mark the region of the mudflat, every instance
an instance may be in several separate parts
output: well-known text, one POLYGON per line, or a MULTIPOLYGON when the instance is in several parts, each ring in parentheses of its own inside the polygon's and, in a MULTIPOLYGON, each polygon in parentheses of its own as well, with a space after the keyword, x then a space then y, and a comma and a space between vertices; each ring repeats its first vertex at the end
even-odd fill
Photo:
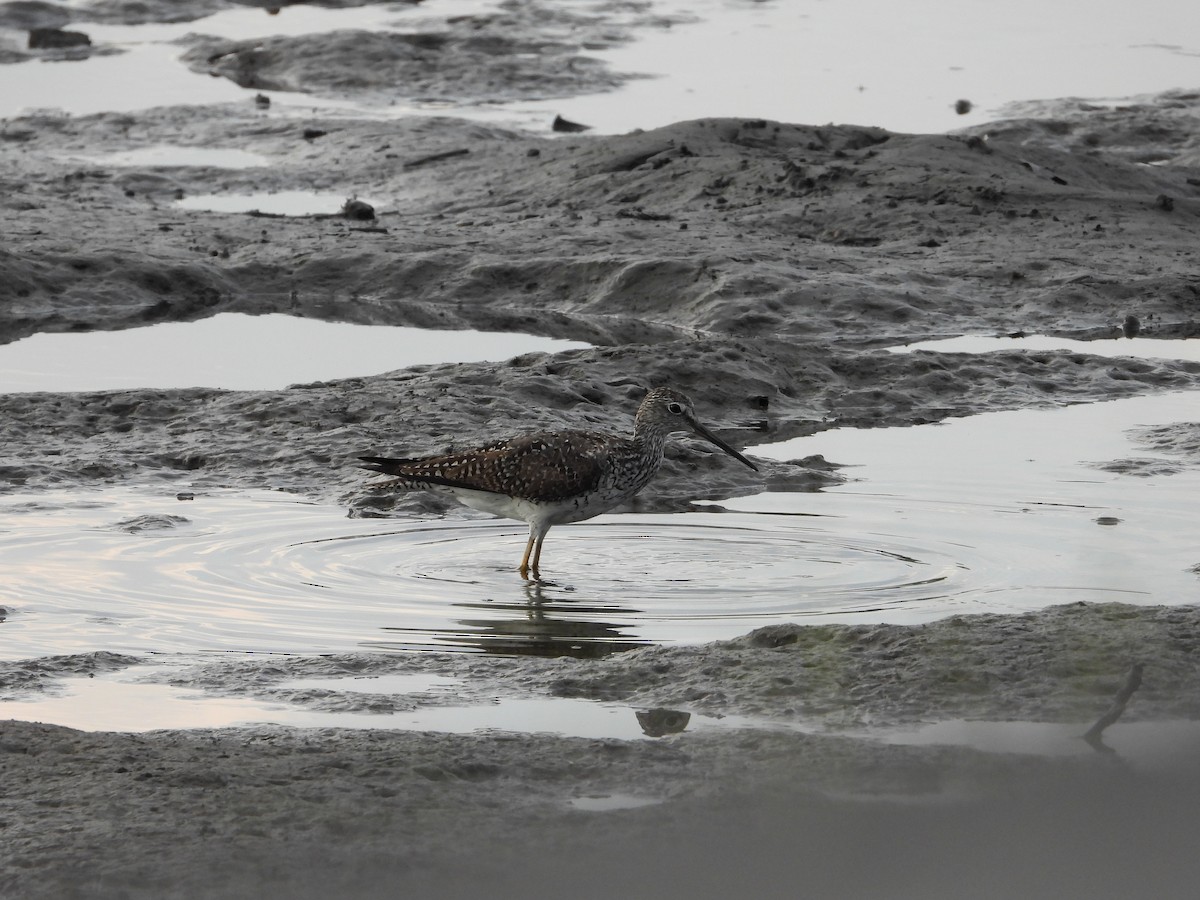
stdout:
MULTIPOLYGON (((888 352, 897 344, 974 332, 1121 340, 1132 316, 1142 337, 1176 341, 1200 334, 1200 93, 1179 91, 1110 108, 1071 103, 957 134, 910 135, 857 126, 710 118, 626 135, 539 136, 455 118, 277 117, 251 103, 71 117, 37 114, 0 122, 0 339, 194 320, 221 312, 278 313, 360 323, 518 331, 589 342, 592 348, 485 363, 426 366, 272 391, 168 390, 1 394, 0 491, 135 484, 179 476, 202 488, 273 488, 346 506, 352 515, 436 514, 448 507, 427 495, 365 496, 354 458, 373 447, 429 453, 539 427, 625 428, 638 400, 655 384, 684 388, 738 448, 838 427, 910 426, 988 411, 1089 402, 1200 385, 1200 363, 1047 351, 954 355, 888 352), (181 210, 180 197, 287 190, 382 198, 372 219, 351 208, 303 217, 181 210), (81 161, 154 145, 240 149, 270 159, 269 167, 117 166, 81 161)), ((180 676, 186 686, 228 685, 234 666, 246 692, 286 675, 436 670, 471 683, 470 696, 569 697, 760 718, 781 726, 625 741, 530 734, 265 727, 95 734, 12 719, 0 725, 0 894, 15 897, 470 896, 726 896, 919 897, 1182 896, 1198 877, 1193 842, 1195 736, 1170 739, 1154 765, 1130 765, 1103 750, 1059 758, 887 743, 852 732, 964 718, 1089 725, 1108 709, 1137 661, 1145 673, 1123 719, 1148 726, 1197 719, 1199 614, 1189 596, 1177 608, 1078 603, 1015 616, 962 616, 923 626, 775 626, 715 645, 643 648, 597 660, 375 655, 210 663, 180 676), (590 812, 576 801, 625 795, 652 804, 590 812)), ((335 95, 379 89, 438 55, 423 93, 511 100, 552 72, 570 71, 563 93, 616 84, 618 75, 569 62, 554 29, 596 26, 524 11, 401 42, 366 35, 276 40, 260 54, 236 42, 194 41, 186 59, 243 85, 335 95)), ((816 488, 841 479, 835 460, 762 461, 760 473, 675 448, 640 508, 669 511, 690 498, 816 488)), ((0 664, 0 684, 14 699, 53 690, 56 677, 108 673, 143 661, 98 650, 0 664)), ((1185 468, 1200 462, 1196 423, 1180 422, 1141 436, 1185 468)), ((179 4, 93 4, 95 15, 168 17, 179 4)), ((55 27, 49 4, 5 4, 23 27, 55 27)))

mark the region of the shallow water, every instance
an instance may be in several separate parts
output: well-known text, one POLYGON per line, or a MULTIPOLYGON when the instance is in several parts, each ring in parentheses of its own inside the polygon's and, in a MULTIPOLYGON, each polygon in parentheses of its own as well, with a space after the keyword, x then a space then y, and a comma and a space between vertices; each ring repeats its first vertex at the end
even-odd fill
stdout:
POLYGON ((1200 53, 1200 5, 1154 0, 1145 4, 1064 2, 1049 4, 1026 0, 1002 4, 958 3, 953 0, 885 0, 756 2, 749 0, 674 0, 656 5, 657 11, 697 17, 697 22, 647 32, 634 43, 596 54, 616 71, 652 74, 653 78, 634 80, 617 92, 523 106, 528 109, 559 110, 604 132, 621 133, 634 127, 655 128, 675 121, 714 116, 760 117, 793 123, 871 125, 899 132, 934 133, 982 123, 997 117, 1008 102, 1031 98, 1120 97, 1196 85, 1195 57, 1200 53), (954 107, 959 99, 970 100, 973 110, 961 116, 954 107))
POLYGON ((543 563, 553 582, 527 585, 514 571, 526 538, 524 525, 493 520, 351 520, 340 510, 269 493, 204 495, 182 503, 172 492, 124 489, 99 492, 10 496, 0 503, 0 563, 6 571, 9 617, 3 624, 3 655, 10 659, 91 650, 189 653, 203 651, 322 653, 361 650, 458 649, 517 654, 593 656, 650 642, 699 641, 734 636, 756 626, 808 616, 823 619, 908 606, 926 617, 959 607, 954 594, 965 589, 949 548, 923 547, 890 536, 843 536, 790 515, 668 515, 610 516, 554 531, 543 563))
MULTIPOLYGON (((853 123, 909 132, 937 132, 987 121, 1006 103, 1040 97, 1109 98, 1195 86, 1200 6, 1168 0, 1144 2, 972 4, 968 10, 951 0, 922 0, 898 5, 885 0, 756 2, 741 0, 662 0, 653 11, 679 20, 671 27, 644 29, 633 43, 610 50, 587 50, 617 71, 649 74, 614 92, 560 100, 481 107, 421 104, 356 108, 360 114, 388 115, 447 112, 546 131, 557 112, 611 134, 705 116, 756 116, 798 123, 853 123), (958 99, 972 100, 972 112, 959 116, 953 107, 958 99)), ((342 10, 286 5, 273 17, 256 8, 228 10, 195 22, 175 25, 103 26, 81 23, 76 27, 127 52, 80 62, 30 62, 0 66, 0 118, 33 108, 59 108, 73 114, 142 109, 157 105, 249 101, 258 92, 189 71, 177 60, 183 48, 168 43, 192 31, 238 39, 346 28, 411 29, 419 22, 484 11, 493 4, 482 0, 444 0, 420 6, 382 4, 342 10)), ((268 92, 274 115, 353 106, 286 92, 268 92)))
MULTIPOLYGON (((1086 755, 1094 751, 1081 737, 1087 726, 1079 724, 1018 721, 989 721, 948 720, 929 723, 912 729, 889 729, 876 735, 889 743, 930 746, 935 745, 965 746, 990 752, 1019 753, 1053 756, 1086 755)), ((1126 759, 1152 765, 1176 765, 1194 759, 1200 744, 1200 721, 1170 721, 1118 723, 1104 730, 1103 745, 1126 759)))
POLYGON ((118 390, 136 388, 174 388, 205 387, 238 390, 273 390, 296 384, 376 374, 416 365, 504 359, 530 352, 553 352, 588 347, 585 343, 514 333, 454 331, 330 322, 278 314, 254 315, 223 313, 193 322, 160 324, 127 330, 78 333, 41 333, 0 347, 0 392, 118 390))
POLYGON ((958 337, 918 342, 891 349, 895 352, 925 351, 943 353, 972 354, 1015 350, 1044 351, 1066 350, 1075 353, 1109 357, 1161 358, 1200 361, 1200 340, 1180 339, 1128 338, 1115 338, 1111 340, 1081 340, 1035 335, 1015 338, 1004 336, 965 335, 958 337))
MULTIPOLYGON (((16 699, 0 696, 0 717, 14 717, 89 730, 149 731, 169 728, 222 727, 256 724, 271 724, 303 727, 390 728, 464 734, 486 729, 515 730, 592 738, 636 739, 644 736, 633 709, 590 701, 557 698, 499 699, 480 705, 428 705, 409 711, 382 713, 315 710, 303 704, 282 699, 216 696, 147 679, 169 677, 169 670, 146 673, 136 667, 130 672, 60 680, 49 693, 16 699)), ((718 718, 705 720, 715 727, 721 726, 718 718)), ((343 679, 352 690, 353 679, 343 679)), ((396 687, 380 686, 381 691, 396 687)))
MULTIPOLYGON (((330 8, 304 3, 280 6, 274 14, 259 6, 234 7, 188 22, 124 25, 81 22, 71 26, 89 34, 93 42, 127 46, 149 43, 163 43, 179 41, 189 35, 199 34, 237 40, 253 37, 280 36, 296 36, 345 29, 383 30, 421 14, 415 4, 387 2, 340 8, 330 8)), ((456 5, 479 9, 485 3, 456 0, 456 5)), ((440 5, 447 0, 436 0, 440 5)))
MULTIPOLYGON (((485 699, 483 703, 453 698, 457 680, 420 674, 359 678, 295 679, 245 696, 213 695, 167 683, 176 673, 177 665, 135 666, 115 673, 57 679, 47 690, 33 694, 0 694, 0 715, 85 730, 141 732, 178 728, 218 728, 257 725, 417 730, 461 734, 490 730, 624 741, 660 738, 666 734, 698 734, 744 730, 784 730, 810 734, 825 733, 819 722, 782 721, 738 715, 720 716, 662 710, 648 711, 615 703, 551 697, 485 699), (317 709, 311 703, 311 694, 288 694, 297 690, 410 695, 416 708, 381 712, 317 709), (670 712, 678 724, 664 732, 646 727, 647 716, 670 712)), ((1041 756, 1088 756, 1104 749, 1141 768, 1177 766, 1194 759, 1200 743, 1200 723, 1189 721, 1119 722, 1105 730, 1102 748, 1094 748, 1082 739, 1087 724, 951 719, 909 727, 880 728, 840 733, 890 744, 961 746, 986 752, 1031 754, 1041 756)), ((594 812, 655 803, 655 797, 616 794, 581 799, 576 807, 594 812)))
POLYGON ((819 493, 763 494, 708 507, 710 511, 663 515, 610 515, 554 530, 546 543, 543 584, 527 584, 514 572, 527 532, 521 523, 457 516, 441 520, 347 519, 343 510, 268 492, 203 494, 183 503, 174 494, 188 485, 9 495, 0 500, 0 562, 5 574, 1 653, 7 660, 101 649, 131 653, 270 652, 311 654, 364 650, 459 650, 514 654, 593 656, 646 644, 726 639, 777 621, 921 623, 953 613, 1024 611, 1072 601, 1119 601, 1140 604, 1194 602, 1199 597, 1193 524, 1200 471, 1176 459, 1170 474, 1144 475, 1137 465, 1106 470, 1094 464, 1147 456, 1122 433, 1130 427, 1192 419, 1200 409, 1200 393, 1177 393, 1050 410, 998 413, 907 429, 836 430, 754 452, 783 459, 819 452, 848 465, 855 482, 819 493))
MULTIPOLYGON (((955 599, 973 611, 1022 611, 1070 601, 1117 601, 1142 604, 1173 604, 1200 600, 1200 581, 1191 569, 1200 559, 1193 537, 1194 510, 1200 493, 1200 471, 1185 459, 1153 454, 1131 442, 1125 431, 1141 426, 1195 421, 1200 414, 1200 393, 1183 392, 1046 410, 1021 410, 987 414, 916 428, 836 429, 803 439, 755 448, 755 454, 778 459, 798 458, 816 452, 851 467, 843 471, 860 480, 801 499, 811 512, 836 513, 841 523, 860 533, 889 535, 917 546, 944 546, 962 567, 955 582, 967 586, 955 599)), ((786 495, 766 494, 724 502, 727 509, 768 513, 793 507, 786 495)), ((889 621, 914 621, 920 606, 888 610, 889 621)))
POLYGON ((219 193, 190 195, 174 202, 171 206, 176 209, 237 213, 259 212, 264 214, 288 216, 337 215, 348 199, 358 199, 370 204, 377 211, 385 210, 388 205, 373 197, 361 196, 350 198, 344 193, 325 191, 285 190, 250 194, 223 194, 219 193))
MULTIPOLYGON (((345 29, 410 30, 431 17, 418 6, 406 3, 382 3, 339 9, 300 4, 282 6, 274 16, 261 7, 232 8, 190 22, 120 25, 80 22, 65 27, 89 34, 94 46, 119 48, 122 52, 110 55, 94 55, 85 60, 45 62, 38 60, 0 66, 0 119, 36 110, 60 110, 72 115, 143 110, 158 106, 248 102, 260 93, 271 98, 274 110, 309 111, 317 107, 347 106, 297 93, 264 91, 242 88, 229 80, 191 71, 179 59, 187 47, 180 40, 193 33, 238 40, 279 35, 293 36, 345 29)), ((440 17, 478 13, 495 4, 490 0, 438 0, 440 17)), ((0 33, 23 48, 25 32, 0 33)), ((418 110, 400 106, 388 108, 388 114, 407 114, 418 110)))
POLYGON ((213 147, 189 147, 163 144, 112 153, 91 155, 75 152, 64 154, 64 158, 81 161, 100 166, 131 167, 199 167, 233 169, 241 169, 270 166, 271 161, 269 157, 243 150, 213 147))

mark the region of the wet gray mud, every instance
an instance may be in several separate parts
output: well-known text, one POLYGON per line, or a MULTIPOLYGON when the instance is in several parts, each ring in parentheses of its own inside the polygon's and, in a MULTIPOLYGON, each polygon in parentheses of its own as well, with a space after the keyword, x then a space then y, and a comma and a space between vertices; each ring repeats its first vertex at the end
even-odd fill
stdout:
MULTIPOLYGON (((510 432, 514 423, 623 427, 646 386, 676 382, 701 398, 704 413, 743 446, 835 427, 916 424, 982 411, 1113 398, 1198 383, 1200 364, 1167 360, 1102 359, 1066 353, 999 353, 987 357, 889 354, 886 346, 967 331, 1042 333, 1110 339, 1127 314, 1145 321, 1144 336, 1178 337, 1193 333, 1197 297, 1191 267, 1200 195, 1187 167, 1134 165, 1102 154, 1065 153, 1032 144, 747 121, 700 121, 616 137, 541 139, 449 119, 380 122, 272 119, 248 109, 198 108, 68 119, 31 118, 7 122, 4 134, 6 241, 0 252, 0 332, 11 340, 40 331, 90 330, 196 318, 224 311, 279 312, 365 323, 523 331, 590 341, 594 349, 487 364, 436 367, 262 393, 133 391, 114 395, 9 395, 0 399, 10 430, 4 469, 13 484, 90 483, 182 468, 212 485, 281 487, 324 498, 342 498, 359 480, 345 461, 361 450, 391 447, 415 454, 510 432), (371 227, 336 217, 239 216, 172 209, 173 199, 194 192, 263 193, 297 186, 396 199, 371 227), (273 160, 270 169, 104 168, 69 159, 70 152, 96 155, 164 141, 252 150, 273 160), (414 168, 405 164, 454 149, 467 152, 414 168)), ((660 489, 693 478, 672 461, 660 489)), ((749 491, 763 480, 721 471, 749 491)), ((777 466, 766 477, 795 475, 797 467, 777 466)))
MULTIPOLYGON (((967 333, 1030 333, 1115 341, 1127 316, 1138 317, 1142 336, 1166 341, 1200 334, 1196 255, 1200 237, 1199 96, 1183 91, 1114 108, 1058 107, 957 135, 901 135, 867 127, 729 119, 683 122, 640 134, 541 137, 457 119, 276 114, 251 102, 69 118, 41 113, 0 122, 0 339, 198 319, 220 312, 278 313, 360 323, 518 331, 586 341, 592 348, 491 363, 435 365, 271 391, 167 390, 0 394, 2 491, 178 483, 188 490, 271 488, 345 506, 354 516, 443 512, 436 499, 365 493, 352 461, 362 452, 427 453, 546 425, 624 429, 646 388, 669 383, 692 393, 704 418, 739 448, 841 427, 913 425, 990 411, 1082 403, 1200 386, 1198 363, 1015 350, 976 355, 888 352, 896 344, 967 333), (196 212, 172 204, 195 193, 255 194, 298 189, 386 199, 375 220, 196 212), (110 166, 105 155, 157 144, 246 150, 271 160, 264 167, 110 166)), ((282 679, 417 670, 462 679, 469 703, 509 696, 572 698, 805 725, 808 732, 763 727, 629 740, 497 732, 456 734, 380 729, 215 728, 129 734, 80 731, 18 720, 0 724, 0 777, 5 785, 0 895, 19 897, 393 896, 406 887, 424 896, 629 894, 794 896, 799 883, 819 896, 956 897, 969 882, 980 896, 1181 896, 1198 873, 1188 823, 1200 791, 1188 765, 1135 766, 1118 752, 1059 759, 875 742, 832 732, 957 718, 1088 724, 1107 709, 1135 661, 1146 666, 1127 721, 1196 720, 1198 614, 1190 596, 1172 608, 1079 603, 1016 616, 962 616, 923 626, 777 626, 714 645, 643 648, 597 660, 447 656, 252 657, 208 660, 175 676, 178 685, 258 697, 282 679), (657 802, 640 808, 584 813, 570 801, 627 795, 657 802)), ((541 25, 536 6, 509 3, 506 13, 404 47, 441 55, 438 79, 413 91, 467 102, 529 96, 529 79, 546 79, 537 96, 615 85, 627 74, 562 63, 560 20, 541 25), (557 83, 549 69, 586 80, 557 83)), ((196 39, 188 58, 240 83, 328 94, 376 91, 401 70, 374 71, 377 36, 275 41, 257 58, 236 43, 196 39), (346 82, 327 60, 354 53, 375 74, 346 82)), ((810 490, 845 479, 834 460, 764 461, 757 475, 683 440, 637 508, 659 512, 765 490, 810 490)), ((60 689, 63 679, 137 668, 146 660, 94 650, 3 665, 0 686, 15 701, 60 689)), ((208 12, 226 4, 92 4, 89 16, 126 22, 208 12)), ((1178 470, 1198 463, 1194 423, 1138 434, 1178 470)), ((8 3, 0 17, 10 28, 59 27, 78 18, 53 4, 8 3)), ((1135 477, 1144 463, 1096 461, 1135 477)), ((118 523, 131 532, 165 527, 150 519, 118 523)))
POLYGON ((195 70, 230 79, 245 88, 287 91, 388 102, 398 99, 457 102, 468 96, 476 104, 565 96, 614 88, 634 74, 613 72, 597 60, 580 52, 582 47, 594 51, 628 41, 630 28, 668 27, 672 19, 651 15, 649 5, 612 2, 577 4, 572 8, 534 1, 499 5, 489 11, 452 17, 439 29, 423 28, 401 33, 383 33, 363 30, 239 41, 198 39, 182 58, 195 70))

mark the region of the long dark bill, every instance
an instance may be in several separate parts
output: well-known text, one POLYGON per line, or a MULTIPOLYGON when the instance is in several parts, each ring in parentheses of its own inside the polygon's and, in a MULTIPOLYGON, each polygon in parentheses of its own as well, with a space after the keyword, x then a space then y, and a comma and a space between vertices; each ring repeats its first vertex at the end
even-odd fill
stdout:
POLYGON ((694 420, 691 420, 690 423, 695 432, 744 464, 753 470, 758 471, 758 467, 736 450, 709 431, 703 426, 694 420))

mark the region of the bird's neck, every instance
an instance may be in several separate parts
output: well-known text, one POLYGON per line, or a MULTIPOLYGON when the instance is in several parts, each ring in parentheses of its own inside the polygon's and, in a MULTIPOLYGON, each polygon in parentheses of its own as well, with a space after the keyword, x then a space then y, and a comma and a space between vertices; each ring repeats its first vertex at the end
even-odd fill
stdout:
POLYGON ((640 454, 657 462, 662 459, 665 450, 665 446, 669 432, 657 425, 640 422, 635 427, 633 442, 640 454))

